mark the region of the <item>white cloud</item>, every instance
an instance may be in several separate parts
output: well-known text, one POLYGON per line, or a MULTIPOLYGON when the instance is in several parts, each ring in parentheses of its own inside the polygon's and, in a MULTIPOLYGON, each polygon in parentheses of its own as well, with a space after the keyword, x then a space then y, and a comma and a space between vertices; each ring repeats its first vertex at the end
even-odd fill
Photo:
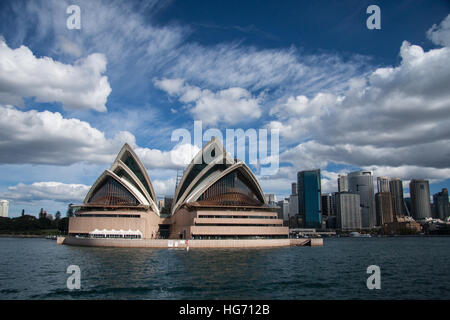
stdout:
POLYGON ((70 40, 62 36, 58 38, 58 44, 60 52, 64 53, 77 58, 81 56, 82 54, 82 49, 77 43, 70 40))
POLYGON ((185 87, 184 80, 182 79, 164 79, 158 80, 160 79, 155 79, 154 81, 156 86, 161 89, 168 93, 170 95, 180 95, 182 92, 186 90, 185 87))
POLYGON ((0 155, 0 163, 23 163, 67 165, 72 163, 85 161, 106 163, 114 160, 114 153, 118 151, 123 143, 128 142, 134 146, 135 138, 131 133, 124 131, 118 133, 111 139, 107 139, 103 132, 91 127, 89 123, 74 118, 66 119, 60 113, 47 111, 39 112, 35 110, 21 111, 13 107, 0 105, 0 138, 0 144, 2 151, 0 155))
POLYGON ((303 105, 296 99, 294 104, 292 97, 284 104, 274 107, 270 112, 277 117, 269 126, 279 126, 281 134, 293 140, 311 136, 329 145, 349 143, 359 145, 374 145, 378 147, 405 146, 440 140, 448 137, 450 130, 449 122, 450 94, 447 87, 450 82, 450 48, 445 47, 424 52, 421 47, 404 42, 400 51, 402 62, 398 67, 379 68, 365 78, 355 79, 348 84, 349 89, 341 96, 328 94, 326 100, 323 93, 319 93, 311 99, 302 98, 303 105), (297 105, 296 116, 286 117, 289 110, 289 105, 297 105), (313 102, 319 99, 323 104, 313 102))
MULTIPOLYGON (((276 96, 283 96, 293 88, 300 90, 305 94, 332 88, 339 90, 345 89, 345 81, 367 69, 368 58, 356 55, 343 59, 335 54, 305 55, 293 46, 288 48, 263 49, 234 42, 207 46, 187 41, 191 31, 190 26, 173 23, 163 26, 155 21, 154 15, 169 5, 171 1, 146 1, 139 4, 138 8, 129 2, 77 0, 77 4, 82 8, 82 32, 72 32, 61 26, 65 26, 67 15, 61 14, 71 2, 62 0, 50 0, 37 3, 33 2, 19 3, 12 7, 10 16, 5 17, 10 25, 19 31, 14 36, 15 43, 23 43, 24 37, 36 43, 47 39, 49 34, 54 34, 56 39, 63 37, 80 48, 83 53, 103 52, 112 66, 109 73, 111 82, 120 81, 121 85, 116 90, 143 90, 140 85, 143 81, 153 77, 182 78, 200 87, 215 91, 227 88, 243 88, 251 92, 269 88, 277 91, 276 96), (37 22, 31 38, 23 26, 31 20, 37 22)), ((61 43, 57 42, 53 44, 53 50, 62 50, 61 43)), ((70 48, 65 48, 72 52, 77 52, 70 48)))
POLYGON ((65 119, 60 113, 47 111, 39 112, 35 110, 22 111, 10 106, 0 106, 0 150, 0 163, 4 164, 21 163, 67 165, 79 162, 86 162, 111 164, 125 141, 131 145, 148 169, 155 168, 181 168, 190 162, 194 154, 198 151, 198 147, 186 144, 176 146, 173 150, 167 151, 145 148, 137 146, 134 135, 127 131, 120 131, 111 138, 106 137, 104 133, 93 127, 87 122, 75 118, 65 119))
POLYGON ((325 171, 327 170, 321 170, 321 192, 324 193, 332 193, 337 191, 338 189, 337 180, 339 173, 335 172, 325 171))
POLYGON ((157 195, 157 197, 172 196, 174 196, 173 195, 175 191, 175 186, 176 182, 174 177, 170 179, 164 180, 158 179, 152 180, 152 183, 155 191, 157 195))
POLYGON ((190 163, 192 159, 200 150, 198 147, 190 144, 183 144, 175 146, 172 150, 168 151, 163 151, 156 149, 142 148, 138 147, 134 150, 138 156, 145 165, 147 169, 159 168, 172 169, 183 169, 190 163))
POLYGON ((450 178, 450 168, 437 168, 429 167, 409 166, 404 166, 393 167, 385 166, 370 166, 363 168, 373 172, 375 176, 384 176, 388 175, 402 179, 405 187, 408 187, 409 180, 413 178, 422 179, 426 179, 430 181, 430 183, 435 183, 450 178))
POLYGON ((450 46, 450 14, 438 25, 434 24, 427 32, 427 37, 434 43, 438 45, 446 46, 450 46))
POLYGON ((296 97, 290 96, 285 103, 280 104, 276 106, 270 111, 270 115, 279 114, 283 118, 288 118, 294 116, 305 116, 310 117, 323 115, 324 112, 326 112, 326 106, 333 105, 342 100, 342 98, 329 93, 319 93, 312 99, 302 95, 296 97))
POLYGON ((345 81, 358 74, 367 67, 363 64, 368 60, 361 56, 350 57, 345 63, 339 56, 330 54, 312 55, 302 55, 293 47, 285 49, 260 49, 235 43, 225 43, 209 47, 192 44, 186 44, 179 48, 177 58, 168 66, 165 77, 186 79, 201 86, 217 89, 236 87, 244 88, 250 91, 256 91, 271 88, 275 90, 272 94, 282 96, 292 89, 301 90, 304 94, 332 88, 336 90, 341 90, 345 88, 345 81))
POLYGON ((106 111, 106 105, 107 98, 111 91, 107 77, 102 75, 106 70, 106 59, 104 55, 95 53, 76 61, 73 65, 60 63, 48 57, 37 58, 27 46, 21 46, 16 49, 10 49, 4 40, 0 38, 0 103, 13 103, 17 105, 23 105, 22 98, 34 97, 37 102, 59 102, 67 109, 87 109, 91 108, 98 111, 106 111))
POLYGON ((412 45, 405 41, 400 48, 401 64, 396 67, 379 68, 366 76, 353 79, 348 82, 348 89, 340 94, 319 93, 310 98, 302 96, 292 97, 272 108, 271 114, 276 118, 268 123, 269 127, 279 128, 281 136, 287 141, 302 141, 296 147, 285 150, 282 154, 280 160, 294 165, 298 170, 318 167, 323 168, 332 162, 366 168, 389 168, 382 173, 408 179, 415 176, 441 180, 450 178, 447 170, 450 153, 450 92, 448 88, 450 81, 450 48, 446 47, 424 51, 420 46, 412 45))
POLYGON ((26 184, 20 183, 15 186, 8 187, 8 191, 1 194, 1 197, 18 202, 29 202, 45 200, 50 200, 67 203, 69 202, 80 203, 82 202, 90 187, 82 184, 67 184, 59 182, 37 182, 30 184, 26 184))
POLYGON ((177 96, 180 101, 184 103, 194 103, 190 110, 195 120, 201 120, 206 124, 214 125, 219 123, 224 124, 233 124, 248 121, 254 119, 258 119, 262 113, 260 106, 262 95, 255 97, 246 89, 234 87, 215 92, 186 84, 182 79, 164 79, 160 80, 155 80, 155 85, 159 88, 165 91, 170 95, 177 96))
POLYGON ((265 179, 262 177, 257 177, 261 187, 264 193, 272 193, 276 195, 277 196, 277 200, 281 200, 289 196, 291 188, 291 183, 295 181, 285 178, 273 178, 265 179))

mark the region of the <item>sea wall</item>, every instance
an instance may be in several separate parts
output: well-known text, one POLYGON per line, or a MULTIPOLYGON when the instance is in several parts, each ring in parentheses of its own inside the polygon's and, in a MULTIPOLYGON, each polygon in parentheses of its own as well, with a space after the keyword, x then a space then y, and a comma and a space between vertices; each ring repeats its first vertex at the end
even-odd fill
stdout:
POLYGON ((58 237, 57 242, 59 244, 63 244, 79 246, 117 247, 154 248, 185 248, 189 245, 189 248, 240 248, 263 247, 303 246, 319 246, 323 245, 323 239, 252 239, 237 239, 209 240, 189 240, 155 239, 96 239, 69 237, 58 237))

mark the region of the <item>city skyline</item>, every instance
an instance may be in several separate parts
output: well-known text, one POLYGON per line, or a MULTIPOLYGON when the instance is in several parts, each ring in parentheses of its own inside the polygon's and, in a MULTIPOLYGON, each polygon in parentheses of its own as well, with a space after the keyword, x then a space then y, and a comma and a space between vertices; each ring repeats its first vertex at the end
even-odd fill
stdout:
MULTIPOLYGON (((227 129, 279 129, 279 170, 275 175, 257 177, 264 192, 275 194, 280 200, 290 196, 291 185, 299 171, 320 169, 322 193, 336 192, 338 175, 360 170, 372 171, 374 177, 388 176, 402 178, 405 197, 409 192, 409 180, 422 178, 430 181, 430 196, 450 186, 450 168, 447 162, 450 99, 445 84, 450 82, 450 8, 447 1, 436 1, 432 9, 426 1, 418 1, 404 13, 409 1, 378 1, 382 17, 381 30, 371 30, 366 27, 367 9, 371 2, 314 3, 289 1, 283 6, 267 3, 230 1, 220 4, 149 0, 145 1, 76 1, 81 10, 81 27, 74 30, 67 27, 69 1, 42 1, 37 4, 26 1, 2 2, 0 6, 0 60, 6 62, 0 66, 0 123, 2 150, 0 157, 0 199, 9 200, 9 217, 20 216, 22 209, 36 216, 42 207, 49 212, 65 212, 69 203, 80 202, 105 166, 110 163, 125 142, 132 146, 148 170, 158 199, 174 194, 178 170, 182 170, 190 160, 189 154, 198 146, 189 144, 176 148, 170 134, 179 128, 193 131, 194 121, 202 121, 205 129, 217 129, 224 134, 227 129), (170 154, 181 161, 168 161, 170 154)), ((257 168, 242 158, 255 173, 257 168)))
MULTIPOLYGON (((291 192, 289 195, 280 195, 264 192, 264 194, 273 198, 272 202, 281 202, 286 200, 296 203, 294 210, 297 213, 299 206, 298 191, 297 182, 291 182, 290 186, 291 192), (292 193, 295 187, 298 192, 292 193), (293 194, 296 198, 292 199, 293 194)), ((400 178, 387 176, 377 177, 372 176, 374 202, 378 191, 379 182, 378 178, 389 179, 389 183, 399 179, 402 185, 410 185, 411 181, 416 180, 429 182, 429 179, 413 178, 410 180, 401 180, 400 178)), ((429 201, 430 205, 434 204, 438 196, 442 197, 443 191, 449 189, 443 185, 442 189, 435 192, 431 192, 431 188, 429 188, 429 201)), ((37 212, 27 212, 24 208, 20 209, 20 214, 8 215, 11 217, 19 217, 24 209, 26 214, 38 216, 40 211, 46 208, 42 207, 40 208, 36 207, 37 212)), ((157 196, 158 202, 162 201, 163 203, 168 198, 172 200, 176 192, 162 196, 157 196)), ((410 193, 405 193, 404 190, 409 190, 409 188, 402 187, 402 199, 411 199, 410 193)), ((340 192, 338 186, 336 189, 329 192, 320 192, 321 196, 326 195, 330 195, 340 192)), ((347 179, 347 174, 352 172, 346 172, 346 173, 341 172, 337 179, 337 186, 339 183, 339 179, 343 177, 347 179)), ((66 207, 62 207, 54 212, 65 212, 69 205, 74 203, 67 203, 66 207)), ((395 208, 394 201, 392 198, 393 213, 395 217, 395 208)), ((399 210, 403 213, 399 215, 409 215, 402 209, 399 210)), ((320 169, 311 169, 303 171, 314 171, 318 170, 320 173, 320 169)), ((343 192, 352 193, 347 187, 343 192)), ((8 201, 8 206, 10 200, 2 199, 2 201, 8 201)), ((84 194, 81 199, 85 198, 86 194, 84 194)), ((450 202, 450 195, 447 194, 450 202)), ((89 190, 93 186, 88 186, 89 190)), ((434 209, 430 208, 430 213, 434 209)), ((360 172, 360 170, 354 172, 352 173, 360 172)), ((391 184, 390 190, 392 190, 392 184, 391 184)), ((409 216, 413 216, 410 212, 409 216)), ((403 203, 401 207, 404 207, 403 203)))

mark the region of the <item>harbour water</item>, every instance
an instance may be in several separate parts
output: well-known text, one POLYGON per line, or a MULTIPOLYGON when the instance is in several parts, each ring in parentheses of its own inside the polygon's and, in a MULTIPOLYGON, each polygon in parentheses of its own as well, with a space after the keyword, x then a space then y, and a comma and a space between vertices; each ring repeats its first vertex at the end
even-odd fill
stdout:
POLYGON ((387 238, 325 238, 323 247, 297 247, 246 249, 193 249, 189 250, 136 248, 136 249, 62 246, 51 240, 41 239, 0 238, 0 299, 450 299, 450 237, 391 237, 387 238), (381 290, 369 290, 365 283, 369 276, 366 272, 368 265, 378 265, 381 271, 381 290), (66 273, 68 265, 79 265, 81 272, 81 289, 70 291, 65 284, 70 275, 66 273))

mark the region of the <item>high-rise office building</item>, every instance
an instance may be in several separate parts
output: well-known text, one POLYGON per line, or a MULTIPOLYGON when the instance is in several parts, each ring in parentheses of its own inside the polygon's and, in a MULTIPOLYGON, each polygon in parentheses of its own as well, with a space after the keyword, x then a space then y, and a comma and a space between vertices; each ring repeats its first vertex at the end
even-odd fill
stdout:
POLYGON ((386 223, 390 223, 394 221, 393 213, 392 208, 392 202, 391 193, 389 192, 378 192, 375 196, 376 207, 377 221, 377 225, 382 225, 386 223))
POLYGON ((164 210, 162 211, 169 213, 170 213, 173 203, 174 198, 169 196, 165 196, 164 199, 164 210))
POLYGON ((437 193, 433 195, 433 202, 435 210, 435 218, 442 219, 440 220, 445 220, 449 215, 450 217, 449 199, 448 190, 445 188, 443 188, 442 191, 437 193))
MULTIPOLYGON (((289 224, 288 222, 289 227, 294 228, 299 228, 298 221, 299 212, 298 207, 298 199, 297 188, 292 188, 292 192, 295 192, 295 194, 291 194, 289 198, 289 211, 288 218, 289 224)), ((295 182, 295 186, 297 185, 295 182)))
POLYGON ((406 213, 404 209, 403 186, 402 180, 398 178, 394 178, 390 180, 389 185, 392 201, 392 206, 394 218, 396 219, 405 215, 406 213))
POLYGON ((348 179, 347 175, 339 175, 337 180, 338 182, 338 192, 347 192, 348 190, 348 179))
POLYGON ((332 215, 337 215, 336 197, 337 196, 338 192, 334 192, 331 197, 331 207, 332 215))
POLYGON ((289 217, 289 200, 287 197, 286 199, 278 201, 277 206, 278 204, 279 209, 278 210, 278 219, 282 219, 284 225, 288 225, 289 217))
POLYGON ((429 192, 429 184, 428 180, 420 179, 412 179, 410 182, 411 207, 411 214, 414 219, 418 220, 426 218, 431 217, 430 193, 429 192))
POLYGON ((291 189, 291 194, 293 195, 297 195, 298 193, 298 186, 296 182, 294 182, 293 184, 292 182, 291 189))
POLYGON ((368 229, 373 228, 376 224, 376 217, 374 195, 374 188, 372 172, 368 171, 357 171, 348 174, 348 188, 350 193, 356 193, 360 195, 361 216, 362 228, 368 229))
POLYGON ((360 194, 345 192, 335 193, 336 204, 337 210, 337 228, 344 230, 358 230, 362 228, 361 217, 360 194))
POLYGON ((324 215, 328 216, 332 215, 331 202, 331 195, 329 194, 322 194, 321 197, 321 203, 322 215, 324 215))
POLYGON ((271 205, 275 206, 277 201, 276 196, 275 194, 265 194, 266 202, 270 205, 271 205))
POLYGON ((297 176, 298 190, 299 212, 302 218, 303 226, 307 228, 322 228, 321 196, 321 182, 320 169, 315 170, 309 170, 298 172, 297 176))
POLYGON ((158 209, 161 210, 164 206, 164 199, 159 199, 157 203, 158 205, 158 209))
POLYGON ((8 217, 8 210, 9 202, 6 200, 1 200, 0 203, 0 217, 8 217))
POLYGON ((377 177, 377 189, 378 193, 390 192, 390 189, 389 184, 390 178, 388 177, 377 177))

